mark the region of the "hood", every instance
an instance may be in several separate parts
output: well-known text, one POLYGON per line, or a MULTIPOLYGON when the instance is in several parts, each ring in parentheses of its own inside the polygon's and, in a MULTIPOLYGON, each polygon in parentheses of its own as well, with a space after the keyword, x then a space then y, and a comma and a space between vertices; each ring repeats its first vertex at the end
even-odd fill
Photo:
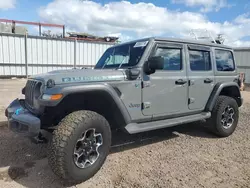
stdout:
POLYGON ((125 80, 125 73, 121 70, 100 69, 72 69, 68 70, 60 70, 48 72, 48 73, 31 76, 31 79, 35 79, 44 81, 45 83, 50 79, 54 80, 54 81, 56 85, 61 84, 71 83, 88 82, 95 82, 120 81, 125 80))

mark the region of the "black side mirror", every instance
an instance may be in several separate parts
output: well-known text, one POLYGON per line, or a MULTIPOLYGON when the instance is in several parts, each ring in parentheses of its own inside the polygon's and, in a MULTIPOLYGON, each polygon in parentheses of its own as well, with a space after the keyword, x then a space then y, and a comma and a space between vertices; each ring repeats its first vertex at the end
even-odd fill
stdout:
POLYGON ((145 65, 146 65, 145 67, 145 71, 147 74, 151 74, 155 72, 157 70, 162 70, 164 67, 164 57, 160 56, 152 56, 154 57, 150 57, 145 65))

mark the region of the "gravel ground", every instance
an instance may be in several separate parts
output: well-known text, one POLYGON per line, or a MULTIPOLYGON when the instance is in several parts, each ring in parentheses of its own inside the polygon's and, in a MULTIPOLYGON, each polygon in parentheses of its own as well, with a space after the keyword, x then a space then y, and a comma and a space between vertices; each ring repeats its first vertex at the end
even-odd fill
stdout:
MULTIPOLYGON (((208 132, 198 124, 189 124, 161 130, 154 131, 142 134, 130 135, 120 132, 113 133, 113 137, 111 153, 108 157, 103 167, 93 178, 86 182, 72 187, 93 188, 97 187, 104 188, 153 188, 160 187, 164 188, 171 187, 209 187, 207 188, 218 187, 232 188, 237 187, 250 187, 250 129, 249 125, 250 113, 250 92, 246 91, 242 93, 244 97, 244 105, 240 109, 240 120, 237 128, 234 134, 227 138, 217 138, 208 132)), ((0 80, 0 119, 1 123, 0 132, 0 187, 28 187, 32 188, 43 187, 65 187, 69 186, 60 181, 51 171, 47 163, 46 154, 46 145, 39 145, 33 144, 27 139, 12 133, 7 129, 5 119, 3 115, 5 107, 15 98, 20 95, 20 90, 23 86, 25 80, 0 80)))

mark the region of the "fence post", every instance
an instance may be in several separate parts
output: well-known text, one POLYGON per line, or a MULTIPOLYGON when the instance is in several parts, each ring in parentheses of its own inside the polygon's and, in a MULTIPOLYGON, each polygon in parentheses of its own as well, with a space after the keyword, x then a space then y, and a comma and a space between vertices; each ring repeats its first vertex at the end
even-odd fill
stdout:
POLYGON ((25 56, 25 68, 26 78, 28 78, 28 58, 27 54, 28 56, 27 51, 27 30, 25 34, 25 39, 24 43, 25 47, 24 46, 25 56))
POLYGON ((76 56, 77 52, 76 54, 77 43, 77 39, 75 37, 74 44, 74 68, 76 68, 76 56))

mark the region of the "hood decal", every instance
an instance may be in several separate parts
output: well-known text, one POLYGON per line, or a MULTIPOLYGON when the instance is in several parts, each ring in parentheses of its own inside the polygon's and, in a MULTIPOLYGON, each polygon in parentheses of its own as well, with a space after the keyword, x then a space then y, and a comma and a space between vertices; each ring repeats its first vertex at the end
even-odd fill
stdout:
POLYGON ((123 79, 123 75, 112 75, 110 76, 84 76, 68 77, 64 77, 62 78, 62 82, 66 83, 71 82, 84 82, 99 81, 103 81, 107 80, 111 81, 112 80, 116 81, 117 80, 121 80, 123 79))

